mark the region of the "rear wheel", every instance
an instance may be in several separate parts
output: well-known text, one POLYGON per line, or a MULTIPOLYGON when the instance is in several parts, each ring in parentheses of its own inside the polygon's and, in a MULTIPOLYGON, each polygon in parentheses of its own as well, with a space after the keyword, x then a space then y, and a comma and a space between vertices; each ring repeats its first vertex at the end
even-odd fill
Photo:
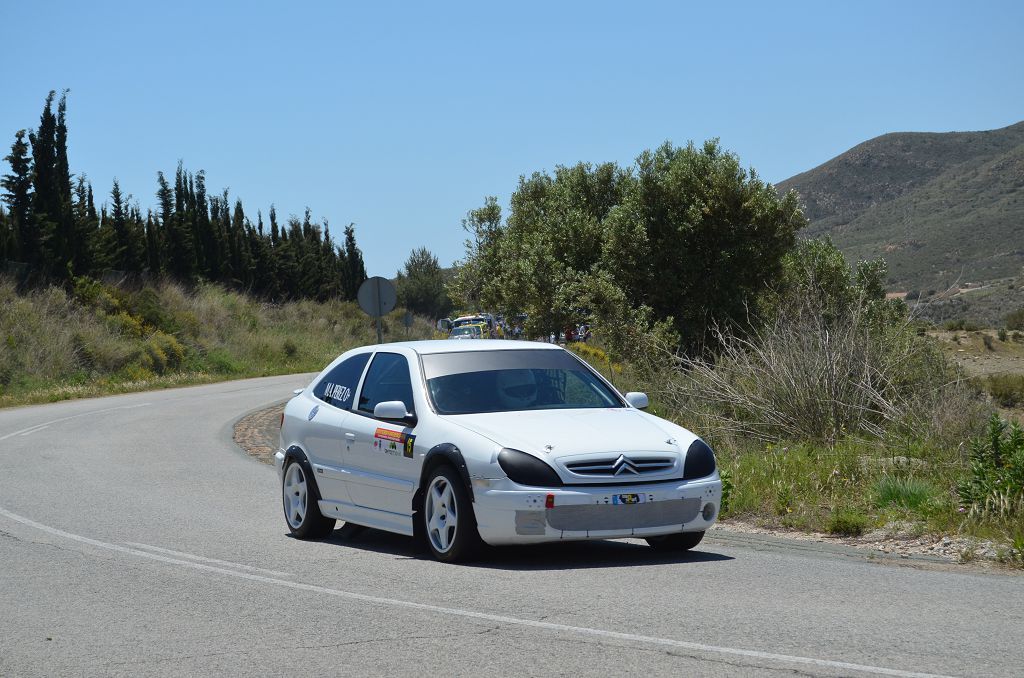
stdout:
POLYGON ((705 534, 704 530, 695 532, 685 532, 667 535, 646 538, 647 543, 654 549, 665 551, 689 551, 698 545, 702 540, 705 534))
POLYGON ((439 560, 446 562, 464 561, 475 555, 481 543, 470 499, 456 471, 447 464, 436 468, 430 475, 425 488, 421 515, 423 533, 432 555, 439 560))
POLYGON ((301 463, 291 460, 285 468, 282 486, 283 509, 290 532, 297 537, 303 539, 314 539, 328 535, 333 531, 336 521, 325 517, 321 514, 317 502, 317 492, 301 463))

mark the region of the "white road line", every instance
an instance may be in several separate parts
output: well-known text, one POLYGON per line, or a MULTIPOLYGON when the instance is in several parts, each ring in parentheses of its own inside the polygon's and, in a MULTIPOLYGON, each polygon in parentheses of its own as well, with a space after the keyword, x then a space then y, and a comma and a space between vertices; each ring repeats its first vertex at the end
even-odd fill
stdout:
POLYGON ((583 636, 611 639, 711 654, 746 657, 758 660, 813 666, 904 678, 951 678, 935 674, 909 671, 823 659, 709 645, 678 640, 526 619, 368 595, 275 578, 162 555, 78 535, 45 525, 0 508, 0 515, 9 519, 50 534, 96 547, 187 568, 314 593, 387 606, 479 620, 501 624, 583 636))
POLYGON ((191 560, 200 561, 243 570, 263 573, 281 577, 292 577, 292 573, 261 568, 197 555, 145 544, 132 542, 125 542, 127 545, 146 550, 184 558, 191 560))
POLYGON ((60 418, 18 430, 0 437, 0 441, 19 435, 27 435, 36 431, 54 424, 78 418, 120 410, 129 410, 149 406, 151 403, 142 403, 140 404, 114 407, 91 411, 60 418))
POLYGON ((50 424, 42 424, 44 425, 39 425, 33 428, 20 433, 20 436, 27 436, 35 433, 44 429, 49 428, 50 424))

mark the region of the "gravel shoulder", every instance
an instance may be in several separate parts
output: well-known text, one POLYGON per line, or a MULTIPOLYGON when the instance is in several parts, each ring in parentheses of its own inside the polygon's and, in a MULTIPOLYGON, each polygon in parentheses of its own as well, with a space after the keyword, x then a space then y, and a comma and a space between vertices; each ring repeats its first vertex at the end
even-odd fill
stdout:
MULTIPOLYGON (((839 537, 825 533, 805 532, 768 528, 735 518, 718 522, 708 536, 709 540, 732 545, 745 545, 756 549, 809 551, 830 555, 867 559, 881 563, 901 565, 930 569, 934 568, 979 571, 1020 572, 997 562, 997 546, 991 542, 955 536, 917 535, 905 532, 905 526, 893 525, 856 537, 839 537)), ((243 450, 261 463, 273 465, 273 457, 278 447, 281 416, 286 400, 249 413, 235 423, 233 439, 243 450)))
POLYGON ((236 422, 234 426, 233 439, 246 453, 256 458, 259 462, 272 465, 274 455, 278 449, 281 418, 286 401, 282 401, 271 406, 248 413, 236 422))

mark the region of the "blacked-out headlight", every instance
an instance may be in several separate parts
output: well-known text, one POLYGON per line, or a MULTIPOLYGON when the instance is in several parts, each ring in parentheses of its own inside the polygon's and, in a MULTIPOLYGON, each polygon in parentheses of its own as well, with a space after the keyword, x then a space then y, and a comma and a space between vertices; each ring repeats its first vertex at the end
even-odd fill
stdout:
POLYGON ((709 446, 702 440, 696 439, 689 447, 686 454, 684 466, 684 479, 688 480, 702 478, 711 475, 716 469, 716 464, 713 452, 709 446))
POLYGON ((537 487, 558 487, 563 485, 562 481, 552 467, 540 459, 524 452, 504 447, 498 454, 498 463, 509 479, 518 484, 537 487))

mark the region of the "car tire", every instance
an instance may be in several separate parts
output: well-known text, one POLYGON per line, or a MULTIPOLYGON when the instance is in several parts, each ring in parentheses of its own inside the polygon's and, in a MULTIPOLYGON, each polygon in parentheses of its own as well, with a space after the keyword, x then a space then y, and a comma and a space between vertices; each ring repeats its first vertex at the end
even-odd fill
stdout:
POLYGON ((418 513, 421 532, 432 555, 438 560, 449 563, 464 562, 476 555, 482 543, 479 535, 471 501, 461 478, 455 469, 446 463, 435 468, 429 475, 424 487, 422 506, 418 513))
POLYGON ((336 521, 322 515, 317 504, 318 492, 302 463, 292 460, 285 465, 282 483, 282 502, 287 525, 292 535, 301 539, 315 539, 325 537, 333 531, 336 521))
POLYGON ((684 532, 668 535, 646 538, 647 543, 654 549, 662 551, 689 551, 698 545, 702 540, 705 534, 704 530, 694 532, 684 532))

